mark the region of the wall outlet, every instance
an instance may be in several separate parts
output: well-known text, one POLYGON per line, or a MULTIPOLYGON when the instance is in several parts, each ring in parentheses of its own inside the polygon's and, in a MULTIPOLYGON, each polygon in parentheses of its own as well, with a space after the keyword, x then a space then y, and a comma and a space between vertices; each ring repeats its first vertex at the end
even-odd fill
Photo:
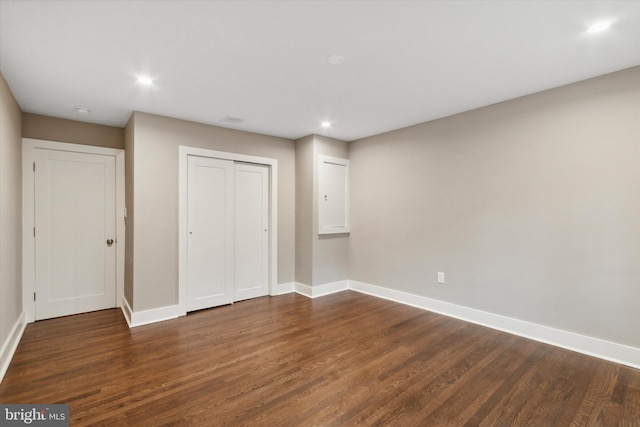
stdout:
POLYGON ((445 282, 445 273, 443 272, 438 272, 437 275, 437 283, 442 284, 446 283, 445 282))

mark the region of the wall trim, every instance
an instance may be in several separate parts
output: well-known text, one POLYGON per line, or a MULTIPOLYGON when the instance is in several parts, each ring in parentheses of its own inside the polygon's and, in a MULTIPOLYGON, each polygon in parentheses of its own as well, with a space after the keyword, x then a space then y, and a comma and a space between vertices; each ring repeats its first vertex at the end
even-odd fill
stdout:
POLYGON ((7 338, 0 349, 0 381, 1 383, 7 371, 26 327, 26 315, 24 311, 22 311, 11 330, 7 338))
MULTIPOLYGON (((136 312, 132 308, 125 296, 123 296, 121 306, 122 313, 127 323, 130 328, 177 318, 187 314, 180 304, 162 307, 136 312)), ((276 296, 294 292, 295 285, 293 281, 288 283, 277 284, 275 290, 276 296)))
POLYGON ((122 298, 121 309, 124 317, 130 329, 132 326, 131 318, 132 312, 131 306, 125 296, 123 294, 122 298))
POLYGON ((312 299, 312 287, 295 281, 294 286, 294 292, 312 299))
POLYGON ((314 298, 323 296, 343 291, 349 289, 349 280, 342 280, 344 281, 339 281, 321 285, 311 286, 296 282, 294 292, 299 294, 310 298, 314 298))
POLYGON ((418 295, 356 281, 349 281, 349 289, 362 293, 430 311, 516 335, 573 351, 635 368, 640 370, 640 348, 633 347, 542 325, 454 304, 418 295))
POLYGON ((286 283, 283 283, 277 284, 275 290, 275 294, 273 295, 281 295, 294 292, 295 290, 295 282, 290 282, 286 283))
POLYGON ((173 319, 186 315, 186 313, 182 310, 180 305, 175 305, 156 308, 137 312, 132 310, 130 304, 123 295, 122 302, 122 312, 130 328, 173 319))
MULTIPOLYGON (((633 347, 530 322, 426 297, 406 292, 352 280, 345 280, 316 286, 311 286, 297 282, 293 282, 278 284, 276 288, 277 295, 294 292, 309 298, 315 298, 340 292, 350 290, 440 314, 562 348, 634 368, 640 370, 640 348, 633 347)), ((134 327, 176 318, 185 315, 178 305, 158 308, 134 313, 125 297, 121 301, 123 313, 130 327, 134 327)))
POLYGON ((170 306, 166 306, 137 312, 133 311, 131 314, 131 322, 130 327, 135 327, 177 318, 186 315, 181 306, 179 305, 174 305, 170 306))

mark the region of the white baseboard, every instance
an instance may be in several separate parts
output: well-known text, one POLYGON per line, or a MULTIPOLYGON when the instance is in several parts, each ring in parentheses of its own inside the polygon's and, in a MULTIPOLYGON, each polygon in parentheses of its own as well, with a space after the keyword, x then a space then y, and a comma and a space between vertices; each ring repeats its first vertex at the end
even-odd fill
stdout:
POLYGON ((132 310, 130 305, 125 296, 123 295, 122 299, 121 308, 122 311, 126 321, 129 327, 131 328, 131 316, 132 310))
POLYGON ((136 312, 132 310, 130 305, 124 296, 122 302, 122 310, 125 318, 130 328, 177 318, 186 314, 181 306, 175 305, 162 307, 136 312))
POLYGON ((26 316, 24 311, 23 311, 12 328, 7 338, 2 345, 0 349, 0 382, 2 382, 17 348, 26 326, 26 316))
MULTIPOLYGON (((633 347, 538 324, 450 303, 410 293, 351 280, 345 280, 317 286, 309 286, 298 282, 278 284, 276 288, 276 295, 294 292, 310 298, 315 298, 350 289, 362 293, 441 314, 552 345, 635 368, 640 370, 640 348, 633 347)), ((163 307, 134 313, 125 297, 122 298, 122 311, 130 327, 134 327, 176 318, 185 315, 184 310, 178 305, 163 307)), ((11 342, 11 336, 0 353, 2 364, 0 368, 7 369, 4 365, 5 349, 11 342)), ((22 325, 15 346, 24 329, 24 313, 21 317, 22 325)))
POLYGON ((310 298, 314 298, 327 295, 334 293, 340 292, 349 289, 349 281, 344 280, 342 281, 334 282, 326 284, 314 286, 310 286, 300 283, 296 282, 294 291, 299 294, 306 296, 310 298))
POLYGON ((312 287, 295 281, 294 286, 294 292, 307 297, 312 298, 312 287))
POLYGON ((274 296, 295 292, 295 283, 293 282, 288 282, 290 283, 285 283, 277 284, 275 288, 275 292, 271 295, 274 296))
POLYGON ((513 334, 545 343, 635 368, 640 370, 640 348, 633 347, 546 326, 512 318, 409 293, 355 281, 349 281, 349 289, 370 295, 423 309, 513 334))

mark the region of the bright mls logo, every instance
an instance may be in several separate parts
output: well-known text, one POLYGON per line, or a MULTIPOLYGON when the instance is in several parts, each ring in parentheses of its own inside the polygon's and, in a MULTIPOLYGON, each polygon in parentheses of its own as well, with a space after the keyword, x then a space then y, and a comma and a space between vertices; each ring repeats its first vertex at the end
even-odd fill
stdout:
POLYGON ((69 405, 58 404, 46 405, 0 404, 0 426, 20 426, 29 425, 47 427, 69 427, 69 405))

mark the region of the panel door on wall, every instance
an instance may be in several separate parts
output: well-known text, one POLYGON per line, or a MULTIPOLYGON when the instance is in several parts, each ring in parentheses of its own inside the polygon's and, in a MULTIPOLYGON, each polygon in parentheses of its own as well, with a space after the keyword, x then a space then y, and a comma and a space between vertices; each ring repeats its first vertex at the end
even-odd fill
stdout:
POLYGON ((192 311, 232 303, 234 298, 234 225, 235 169, 233 161, 193 156, 188 156, 188 214, 187 311, 192 311))
POLYGON ((35 318, 37 320, 115 307, 116 303, 115 188, 115 158, 111 156, 41 149, 35 151, 35 212, 35 287, 36 291, 35 318))
POLYGON ((269 170, 267 166, 238 163, 228 160, 194 156, 188 156, 187 199, 188 210, 187 285, 187 312, 231 303, 268 294, 269 238, 268 228, 269 196, 269 170))
POLYGON ((269 236, 268 230, 269 194, 269 171, 268 166, 236 163, 236 196, 235 225, 236 229, 235 248, 235 301, 268 295, 268 276, 269 254, 268 248, 269 236))
POLYGON ((349 214, 349 160, 320 155, 318 165, 318 193, 319 197, 318 204, 318 234, 328 234, 347 233, 350 231, 349 214))

